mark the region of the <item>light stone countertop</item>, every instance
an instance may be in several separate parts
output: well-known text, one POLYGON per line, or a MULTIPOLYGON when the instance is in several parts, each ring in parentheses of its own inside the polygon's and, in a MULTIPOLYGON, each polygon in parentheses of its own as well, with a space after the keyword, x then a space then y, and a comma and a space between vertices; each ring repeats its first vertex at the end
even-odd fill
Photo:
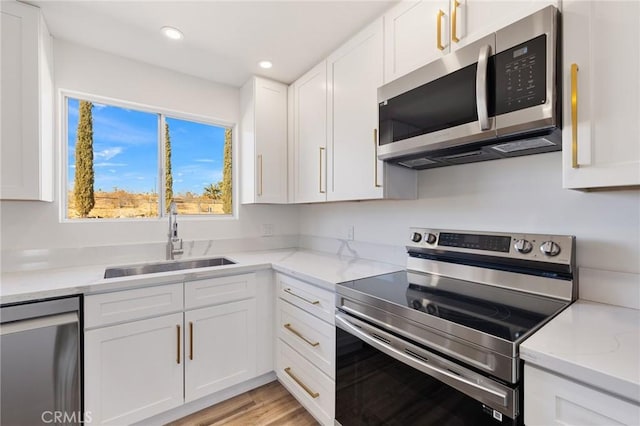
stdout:
POLYGON ((640 405, 640 310, 582 300, 578 300, 520 345, 520 355, 524 361, 615 395, 621 396, 640 405))
MULTIPOLYGON (((105 268, 112 265, 101 265, 30 271, 3 273, 0 282, 0 305, 77 294, 88 294, 112 291, 270 269, 290 275, 332 291, 338 283, 371 276, 404 270, 404 266, 313 251, 296 249, 218 253, 238 263, 231 265, 109 279, 103 278, 105 268)), ((520 345, 520 355, 524 361, 640 404, 640 311, 633 309, 582 300, 578 300, 520 345)))
POLYGON ((403 266, 388 264, 381 262, 298 249, 281 249, 264 251, 229 253, 219 254, 236 262, 236 264, 221 266, 107 279, 103 278, 105 267, 119 265, 101 265, 3 273, 0 282, 0 304, 6 304, 79 294, 97 293, 219 276, 249 272, 271 268, 333 291, 336 283, 403 270, 403 266))

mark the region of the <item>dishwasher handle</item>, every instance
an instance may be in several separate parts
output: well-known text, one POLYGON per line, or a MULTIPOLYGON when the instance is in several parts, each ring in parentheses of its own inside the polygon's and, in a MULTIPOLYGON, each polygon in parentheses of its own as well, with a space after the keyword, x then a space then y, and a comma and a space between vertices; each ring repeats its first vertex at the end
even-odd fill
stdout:
POLYGON ((72 323, 79 323, 78 312, 69 312, 61 314, 21 320, 2 324, 0 326, 0 335, 5 335, 20 332, 33 330, 41 328, 56 326, 72 323))

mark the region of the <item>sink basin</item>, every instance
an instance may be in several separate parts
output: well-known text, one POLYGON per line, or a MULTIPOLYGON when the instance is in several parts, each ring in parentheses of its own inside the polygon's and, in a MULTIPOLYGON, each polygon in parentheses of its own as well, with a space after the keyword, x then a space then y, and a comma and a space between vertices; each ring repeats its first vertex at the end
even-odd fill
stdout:
POLYGON ((146 264, 107 268, 105 271, 104 278, 111 278, 163 272, 210 267, 234 264, 236 263, 224 257, 177 261, 170 261, 146 264))

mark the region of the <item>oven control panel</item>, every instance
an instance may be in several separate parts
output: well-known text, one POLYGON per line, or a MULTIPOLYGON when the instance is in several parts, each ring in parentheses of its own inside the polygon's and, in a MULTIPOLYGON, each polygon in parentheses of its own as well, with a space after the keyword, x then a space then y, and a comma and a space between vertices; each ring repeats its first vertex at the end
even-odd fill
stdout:
POLYGON ((410 235, 407 247, 410 252, 412 249, 432 249, 442 253, 449 251, 453 252, 481 254, 508 258, 534 260, 554 263, 569 264, 574 257, 575 247, 575 237, 566 235, 525 234, 517 233, 496 233, 476 231, 462 231, 442 230, 426 228, 410 228, 410 235))

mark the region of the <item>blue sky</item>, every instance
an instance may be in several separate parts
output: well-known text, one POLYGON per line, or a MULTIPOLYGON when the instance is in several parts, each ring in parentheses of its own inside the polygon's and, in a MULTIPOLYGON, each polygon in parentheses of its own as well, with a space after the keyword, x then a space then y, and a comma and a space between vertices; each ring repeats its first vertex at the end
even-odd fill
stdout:
MULTIPOLYGON (((159 190, 158 179, 158 114, 144 112, 94 103, 93 110, 93 130, 94 166, 95 178, 94 189, 108 191, 118 188, 133 192, 153 192, 159 190)), ((224 128, 210 125, 166 117, 165 121, 169 124, 172 150, 173 194, 184 193, 188 191, 198 194, 203 193, 203 188, 211 183, 216 183, 222 179, 224 136, 224 128)), ((73 188, 75 156, 75 146, 78 118, 78 99, 68 98, 68 188, 73 188)))

